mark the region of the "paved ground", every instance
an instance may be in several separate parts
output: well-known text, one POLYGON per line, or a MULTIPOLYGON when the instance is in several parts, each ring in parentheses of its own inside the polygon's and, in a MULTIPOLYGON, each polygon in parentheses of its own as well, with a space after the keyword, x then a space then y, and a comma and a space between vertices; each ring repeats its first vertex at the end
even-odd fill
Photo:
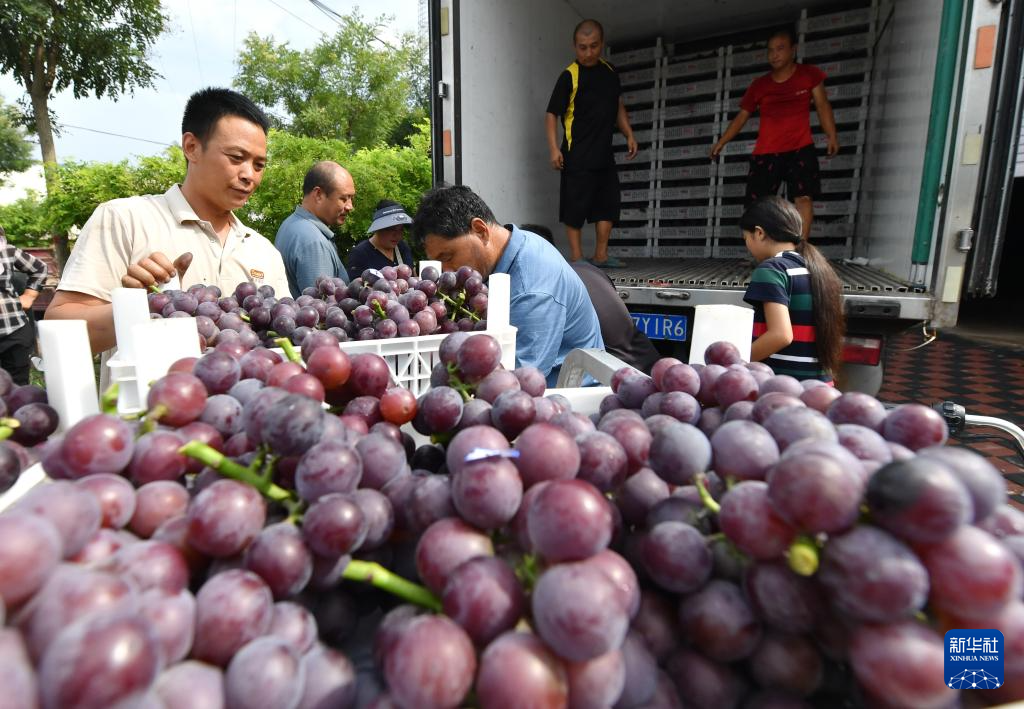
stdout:
MULTIPOLYGON (((1024 341, 1020 341, 1017 329, 1004 327, 999 333, 990 337, 984 329, 965 329, 958 331, 970 334, 970 339, 957 334, 941 333, 935 341, 918 348, 923 340, 920 331, 912 331, 892 340, 886 358, 886 372, 879 398, 886 403, 916 402, 930 405, 952 400, 966 407, 967 413, 1004 418, 1024 428, 1024 341)), ((963 444, 984 455, 1008 478, 1011 493, 1017 502, 1024 504, 1024 459, 1006 436, 991 428, 970 427, 953 442, 963 444)))

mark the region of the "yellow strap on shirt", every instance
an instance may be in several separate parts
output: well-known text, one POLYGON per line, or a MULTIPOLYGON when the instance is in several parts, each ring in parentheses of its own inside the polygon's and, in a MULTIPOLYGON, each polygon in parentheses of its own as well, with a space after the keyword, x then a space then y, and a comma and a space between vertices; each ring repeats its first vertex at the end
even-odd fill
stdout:
POLYGON ((567 108, 564 117, 564 127, 566 143, 569 150, 572 148, 572 126, 574 118, 574 101, 578 89, 579 77, 579 66, 576 62, 572 62, 566 69, 569 73, 571 78, 572 86, 567 108))

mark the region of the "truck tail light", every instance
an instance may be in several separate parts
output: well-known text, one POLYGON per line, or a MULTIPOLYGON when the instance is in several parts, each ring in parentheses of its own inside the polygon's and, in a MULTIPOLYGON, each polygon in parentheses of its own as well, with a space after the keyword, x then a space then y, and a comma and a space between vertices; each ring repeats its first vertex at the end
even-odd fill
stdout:
POLYGON ((842 361, 847 363, 876 366, 881 362, 882 343, 882 337, 853 337, 849 336, 844 338, 842 361))

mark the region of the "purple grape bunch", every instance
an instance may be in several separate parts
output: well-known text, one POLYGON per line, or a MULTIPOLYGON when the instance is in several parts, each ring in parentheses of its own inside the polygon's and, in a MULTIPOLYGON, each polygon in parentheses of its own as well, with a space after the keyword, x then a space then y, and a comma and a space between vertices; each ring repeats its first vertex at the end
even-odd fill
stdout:
MULTIPOLYGON (((53 482, 30 492, 0 518, 0 594, 10 622, 0 636, 7 695, 23 706, 316 706, 480 707, 809 706, 854 702, 919 706, 954 706, 962 699, 943 677, 943 632, 949 628, 999 628, 1009 649, 1024 645, 1024 604, 1021 600, 1024 514, 1007 502, 1004 480, 983 457, 945 443, 945 422, 916 403, 888 409, 872 398, 790 378, 742 360, 725 342, 710 347, 703 366, 661 359, 649 377, 629 368, 618 371, 598 412, 579 412, 532 367, 505 370, 494 338, 473 331, 451 333, 441 344, 433 389, 419 399, 393 383, 380 357, 344 354, 336 341, 311 342, 295 363, 257 345, 235 355, 218 344, 200 359, 180 362, 152 388, 147 416, 127 422, 106 413, 87 418, 50 443, 42 462, 53 482)), ((1007 652, 1005 684, 990 697, 1007 702, 1024 694, 1024 664, 1007 652)))

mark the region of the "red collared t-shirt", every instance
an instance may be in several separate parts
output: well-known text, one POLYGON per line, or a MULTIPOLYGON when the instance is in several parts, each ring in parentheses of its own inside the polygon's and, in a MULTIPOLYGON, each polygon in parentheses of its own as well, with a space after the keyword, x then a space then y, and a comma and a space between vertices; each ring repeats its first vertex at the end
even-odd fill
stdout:
POLYGON ((780 83, 773 80, 770 73, 762 76, 753 81, 741 100, 740 107, 750 113, 760 110, 760 128, 753 154, 765 154, 791 152, 813 143, 810 125, 810 111, 811 91, 825 80, 826 74, 819 68, 811 65, 797 64, 793 75, 785 81, 780 83))

